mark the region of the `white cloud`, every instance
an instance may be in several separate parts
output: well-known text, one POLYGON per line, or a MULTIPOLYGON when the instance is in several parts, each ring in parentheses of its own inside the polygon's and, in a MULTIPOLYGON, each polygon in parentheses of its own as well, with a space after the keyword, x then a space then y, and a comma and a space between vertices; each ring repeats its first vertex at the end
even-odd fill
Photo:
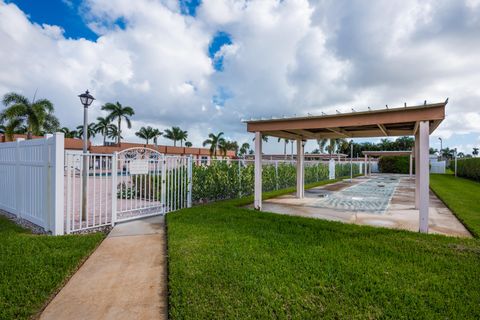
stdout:
MULTIPOLYGON (((456 133, 480 133, 479 108, 480 84, 480 7, 477 1, 380 1, 368 2, 287 0, 282 1, 204 0, 194 17, 182 15, 177 0, 85 0, 81 9, 88 24, 100 35, 96 42, 83 39, 65 39, 63 27, 31 23, 25 14, 14 5, 0 0, 0 94, 10 91, 19 91, 30 97, 38 87, 39 96, 52 99, 63 124, 73 127, 81 122, 82 110, 76 95, 88 87, 98 100, 90 113, 92 118, 100 115, 99 106, 106 101, 117 101, 135 108, 134 129, 146 124, 162 128, 179 125, 190 132, 190 140, 199 145, 210 131, 223 131, 234 139, 249 140, 239 119, 326 112, 384 106, 422 103, 426 99, 430 101, 442 101, 448 96, 447 118, 437 131, 436 136, 450 137, 456 133), (216 72, 208 55, 208 47, 212 38, 219 30, 231 34, 232 44, 223 46, 215 55, 215 59, 223 58, 223 72, 216 72), (225 93, 223 107, 216 104, 219 92, 225 93), (120 19, 126 23, 125 30, 115 24, 120 19)), ((280 144, 273 143, 267 150, 283 148, 280 144)), ((126 133, 127 139, 136 139, 132 130, 126 133)))

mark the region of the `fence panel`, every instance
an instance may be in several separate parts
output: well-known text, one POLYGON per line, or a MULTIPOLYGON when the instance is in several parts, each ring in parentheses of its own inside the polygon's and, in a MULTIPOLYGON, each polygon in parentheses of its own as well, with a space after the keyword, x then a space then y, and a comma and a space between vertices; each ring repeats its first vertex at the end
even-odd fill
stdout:
POLYGON ((62 132, 54 135, 49 135, 42 139, 22 140, 0 144, 0 173, 2 177, 0 184, 0 209, 14 214, 35 224, 54 234, 63 234, 63 164, 64 138, 62 132))

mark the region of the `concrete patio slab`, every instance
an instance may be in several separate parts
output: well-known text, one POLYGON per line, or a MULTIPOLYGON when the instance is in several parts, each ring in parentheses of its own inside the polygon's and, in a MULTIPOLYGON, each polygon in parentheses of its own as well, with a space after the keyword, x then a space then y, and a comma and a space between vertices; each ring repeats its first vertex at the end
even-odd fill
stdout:
POLYGON ((94 253, 87 260, 46 308, 39 319, 120 319, 167 319, 167 287, 166 264, 166 249, 164 229, 164 216, 158 216, 117 225, 94 253))
MULTIPOLYGON (((323 219, 335 221, 415 231, 419 231, 419 211, 414 208, 414 200, 415 180, 406 175, 375 175, 370 178, 363 177, 355 178, 352 182, 346 181, 311 189, 305 192, 305 198, 297 199, 294 194, 287 195, 263 201, 263 211, 323 219)), ((429 224, 429 233, 439 234, 462 237, 471 237, 470 233, 445 205, 430 191, 429 224)))

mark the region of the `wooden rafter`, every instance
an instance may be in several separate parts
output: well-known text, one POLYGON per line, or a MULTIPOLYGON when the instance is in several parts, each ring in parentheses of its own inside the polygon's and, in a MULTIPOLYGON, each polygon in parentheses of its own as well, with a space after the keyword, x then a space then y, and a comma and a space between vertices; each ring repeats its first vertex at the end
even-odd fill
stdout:
POLYGON ((377 125, 384 135, 387 136, 389 135, 387 130, 383 124, 377 124, 377 125))

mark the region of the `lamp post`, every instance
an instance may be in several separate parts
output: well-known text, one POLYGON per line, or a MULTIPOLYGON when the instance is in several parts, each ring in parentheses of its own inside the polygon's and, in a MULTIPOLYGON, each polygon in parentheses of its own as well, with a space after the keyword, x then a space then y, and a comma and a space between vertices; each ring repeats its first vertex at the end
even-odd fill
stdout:
POLYGON ((82 219, 86 221, 87 211, 87 197, 88 161, 88 154, 87 156, 88 148, 88 108, 92 103, 95 98, 90 94, 88 90, 86 92, 78 96, 81 102, 84 107, 83 140, 83 159, 82 182, 82 219))
POLYGON ((353 140, 351 140, 350 143, 351 148, 350 161, 351 172, 350 183, 352 183, 353 179, 353 140))

